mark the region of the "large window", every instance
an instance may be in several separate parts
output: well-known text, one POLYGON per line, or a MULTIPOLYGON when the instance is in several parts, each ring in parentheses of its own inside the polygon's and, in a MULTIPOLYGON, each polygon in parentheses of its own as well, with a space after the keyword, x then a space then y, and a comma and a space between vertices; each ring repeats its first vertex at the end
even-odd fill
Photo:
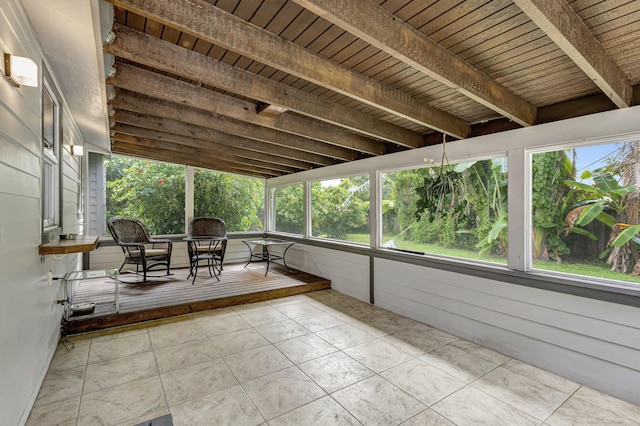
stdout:
POLYGON ((382 212, 383 246, 416 252, 446 255, 495 262, 506 263, 507 248, 507 158, 493 159, 452 164, 390 172, 382 174, 382 212))
POLYGON ((236 232, 259 231, 263 229, 264 206, 264 181, 260 179, 245 177, 224 173, 215 172, 204 169, 194 169, 194 217, 205 216, 222 218, 226 224, 228 232, 236 232))
POLYGON ((532 208, 531 212, 532 234, 531 244, 532 264, 534 268, 607 279, 640 282, 640 270, 639 207, 638 187, 640 160, 640 143, 636 141, 614 143, 532 154, 532 208))
POLYGON ((276 231, 302 235, 304 232, 304 211, 303 184, 295 184, 274 189, 272 194, 273 216, 273 229, 276 231))
POLYGON ((158 162, 113 155, 111 158, 105 158, 106 177, 107 182, 106 195, 106 219, 116 216, 124 216, 137 218, 143 222, 151 234, 158 235, 181 234, 185 233, 185 167, 158 162))
POLYGON ((312 208, 312 235, 316 237, 334 239, 369 244, 370 240, 369 231, 369 176, 355 176, 351 177, 311 182, 312 208))

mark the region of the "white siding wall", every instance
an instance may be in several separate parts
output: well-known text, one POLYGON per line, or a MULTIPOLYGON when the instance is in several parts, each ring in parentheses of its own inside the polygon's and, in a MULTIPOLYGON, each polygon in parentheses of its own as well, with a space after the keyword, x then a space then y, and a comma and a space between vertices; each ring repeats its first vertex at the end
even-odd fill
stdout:
MULTIPOLYGON (((54 301, 63 297, 60 280, 49 286, 46 272, 51 269, 56 277, 60 277, 78 265, 79 256, 69 256, 55 261, 49 256, 43 264, 37 250, 41 239, 41 88, 22 87, 14 88, 4 77, 0 76, 0 282, 4 301, 0 314, 0 423, 9 425, 24 424, 45 375, 59 339, 62 310, 54 301)), ((0 51, 29 57, 40 65, 43 57, 41 50, 17 1, 7 0, 0 7, 0 51)), ((65 112, 63 116, 65 136, 61 165, 64 178, 61 185, 63 194, 62 217, 65 232, 78 232, 77 212, 78 172, 78 161, 69 155, 69 139, 82 140, 72 118, 65 112)))

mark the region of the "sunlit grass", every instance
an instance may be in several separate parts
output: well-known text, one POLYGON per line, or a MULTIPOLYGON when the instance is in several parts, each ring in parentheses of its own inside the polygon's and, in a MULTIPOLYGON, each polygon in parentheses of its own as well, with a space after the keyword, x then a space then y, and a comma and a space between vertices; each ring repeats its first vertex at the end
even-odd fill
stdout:
MULTIPOLYGON (((598 278, 635 283, 640 283, 640 277, 636 277, 618 272, 611 271, 611 266, 606 264, 604 261, 600 262, 592 261, 593 262, 567 263, 558 263, 551 261, 534 261, 533 264, 534 269, 598 278)), ((507 265, 507 259, 493 256, 484 255, 480 255, 477 251, 453 248, 445 248, 432 244, 414 242, 396 239, 397 249, 407 250, 429 254, 449 256, 465 259, 483 261, 507 265)), ((344 238, 350 241, 366 244, 369 243, 369 234, 349 234, 344 238)), ((383 243, 387 242, 392 238, 389 236, 383 236, 383 243)))

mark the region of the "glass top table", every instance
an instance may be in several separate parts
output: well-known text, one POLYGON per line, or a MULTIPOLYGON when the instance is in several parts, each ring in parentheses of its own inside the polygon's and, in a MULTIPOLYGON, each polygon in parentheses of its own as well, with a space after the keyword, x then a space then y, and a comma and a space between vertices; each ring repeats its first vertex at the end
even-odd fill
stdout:
POLYGON ((265 277, 269 270, 270 262, 278 260, 282 260, 288 271, 290 271, 285 258, 286 254, 290 247, 294 245, 296 242, 272 238, 260 238, 262 239, 242 240, 247 246, 249 248, 250 254, 249 261, 244 265, 245 269, 250 263, 259 262, 266 262, 266 268, 265 277), (279 253, 270 252, 270 249, 277 246, 285 247, 284 248, 281 254, 279 253), (262 250, 255 250, 260 246, 262 250))

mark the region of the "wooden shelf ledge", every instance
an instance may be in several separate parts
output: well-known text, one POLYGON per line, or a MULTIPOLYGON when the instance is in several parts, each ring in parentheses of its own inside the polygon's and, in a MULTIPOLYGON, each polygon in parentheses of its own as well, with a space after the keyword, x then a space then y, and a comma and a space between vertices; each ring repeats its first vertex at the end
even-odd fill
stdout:
POLYGON ((73 240, 60 240, 40 245, 39 250, 39 255, 60 255, 93 251, 97 247, 99 238, 98 236, 79 235, 73 240))

